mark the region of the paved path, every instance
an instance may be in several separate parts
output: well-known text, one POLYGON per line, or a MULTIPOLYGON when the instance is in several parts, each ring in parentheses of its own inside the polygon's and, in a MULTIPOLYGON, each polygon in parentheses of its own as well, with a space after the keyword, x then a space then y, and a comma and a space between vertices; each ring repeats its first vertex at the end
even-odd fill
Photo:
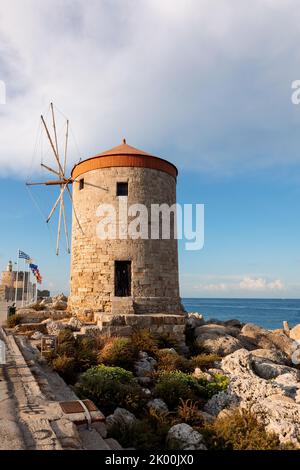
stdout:
MULTIPOLYGON (((14 393, 14 388, 12 380, 13 370, 14 367, 11 355, 8 352, 7 357, 7 365, 0 365, 0 450, 20 450, 25 449, 25 445, 23 435, 18 422, 18 417, 16 413, 17 405, 14 393)), ((0 332, 0 339, 4 341, 4 339, 0 332)))
POLYGON ((3 325, 6 319, 7 315, 7 305, 8 305, 6 301, 5 302, 1 301, 0 302, 0 326, 3 325))
POLYGON ((1 339, 5 341, 7 348, 7 364, 0 366, 1 373, 0 406, 0 449, 5 450, 27 449, 30 450, 59 450, 62 448, 47 418, 47 413, 44 407, 45 400, 16 343, 12 335, 6 336, 0 328, 1 339))
MULTIPOLYGON (((102 435, 103 430, 94 428, 88 430, 85 425, 77 429, 75 425, 64 413, 50 386, 51 382, 44 383, 45 375, 41 373, 40 367, 28 359, 29 349, 24 352, 24 345, 17 343, 13 335, 0 328, 0 339, 6 343, 6 365, 0 365, 0 450, 43 450, 82 449, 111 450, 120 449, 119 444, 112 439, 106 439, 106 433, 102 435)), ((64 395, 64 400, 78 399, 72 391, 70 397, 64 395)), ((58 381, 62 382, 65 389, 65 383, 57 376, 58 381)))

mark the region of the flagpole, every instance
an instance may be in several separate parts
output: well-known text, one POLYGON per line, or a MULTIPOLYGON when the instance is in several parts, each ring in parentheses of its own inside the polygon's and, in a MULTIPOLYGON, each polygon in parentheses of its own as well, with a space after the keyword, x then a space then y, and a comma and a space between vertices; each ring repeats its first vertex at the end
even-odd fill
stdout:
POLYGON ((28 261, 28 274, 27 291, 27 305, 29 305, 30 301, 30 270, 29 259, 28 261))
POLYGON ((15 304, 17 307, 17 302, 18 286, 19 270, 19 251, 18 249, 17 264, 17 273, 16 278, 15 295, 15 304))
POLYGON ((24 258, 24 264, 23 279, 22 297, 22 303, 21 305, 23 308, 24 304, 24 297, 25 287, 25 283, 26 267, 26 261, 24 258))

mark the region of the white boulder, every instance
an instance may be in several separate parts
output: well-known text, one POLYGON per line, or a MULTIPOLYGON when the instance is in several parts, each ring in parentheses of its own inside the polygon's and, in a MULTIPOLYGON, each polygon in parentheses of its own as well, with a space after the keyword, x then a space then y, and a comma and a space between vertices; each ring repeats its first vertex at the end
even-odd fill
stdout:
POLYGON ((192 427, 185 423, 182 423, 172 426, 168 432, 166 441, 168 449, 173 450, 208 450, 204 444, 203 436, 199 432, 194 430, 192 427))

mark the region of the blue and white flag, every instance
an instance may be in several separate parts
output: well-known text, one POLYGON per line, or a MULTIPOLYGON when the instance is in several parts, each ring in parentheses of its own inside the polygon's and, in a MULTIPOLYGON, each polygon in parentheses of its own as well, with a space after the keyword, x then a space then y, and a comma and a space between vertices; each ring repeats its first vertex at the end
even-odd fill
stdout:
POLYGON ((28 255, 24 252, 20 250, 19 251, 19 259, 31 260, 29 259, 31 259, 29 255, 28 255))

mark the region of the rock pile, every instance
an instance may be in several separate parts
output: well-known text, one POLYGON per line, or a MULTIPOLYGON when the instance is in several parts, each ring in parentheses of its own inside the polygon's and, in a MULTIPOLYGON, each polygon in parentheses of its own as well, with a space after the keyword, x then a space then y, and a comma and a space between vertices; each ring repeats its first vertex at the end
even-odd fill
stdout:
POLYGON ((220 369, 229 377, 230 381, 228 389, 216 395, 206 404, 205 410, 216 417, 223 410, 235 407, 250 407, 259 419, 263 420, 267 431, 276 433, 282 443, 292 442, 296 447, 300 447, 300 372, 292 367, 281 365, 264 357, 260 357, 245 349, 241 349, 223 358, 220 369))

